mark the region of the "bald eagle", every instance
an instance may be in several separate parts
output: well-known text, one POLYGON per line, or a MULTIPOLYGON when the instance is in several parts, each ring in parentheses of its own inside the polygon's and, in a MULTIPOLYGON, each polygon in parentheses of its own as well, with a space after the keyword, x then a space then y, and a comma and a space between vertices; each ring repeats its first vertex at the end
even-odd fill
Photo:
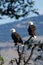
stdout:
POLYGON ((33 22, 29 22, 28 33, 30 36, 36 38, 36 27, 33 22))
POLYGON ((11 36, 15 44, 15 46, 19 43, 23 44, 23 42, 21 36, 16 32, 17 31, 13 28, 9 30, 12 32, 11 36))

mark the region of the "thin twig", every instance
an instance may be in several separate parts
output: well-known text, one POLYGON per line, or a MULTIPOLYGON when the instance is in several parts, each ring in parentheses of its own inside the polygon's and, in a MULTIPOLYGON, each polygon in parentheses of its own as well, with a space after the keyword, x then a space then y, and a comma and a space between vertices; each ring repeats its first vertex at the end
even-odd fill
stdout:
POLYGON ((25 61, 24 65, 26 65, 31 58, 33 54, 33 52, 36 46, 33 46, 32 51, 31 49, 31 53, 27 60, 25 61))

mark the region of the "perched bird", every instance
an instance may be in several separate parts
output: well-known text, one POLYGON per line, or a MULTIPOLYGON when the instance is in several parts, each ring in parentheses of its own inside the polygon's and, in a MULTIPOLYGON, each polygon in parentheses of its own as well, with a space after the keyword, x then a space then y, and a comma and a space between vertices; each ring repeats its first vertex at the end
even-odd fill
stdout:
POLYGON ((27 50, 32 47, 32 42, 33 44, 35 37, 36 39, 36 27, 32 21, 28 22, 29 25, 27 30, 29 35, 30 35, 29 39, 27 41, 26 40, 24 44, 27 44, 28 45, 27 48, 28 46, 27 50))
POLYGON ((16 32, 17 31, 13 28, 9 30, 12 32, 11 36, 15 44, 15 46, 20 43, 23 44, 23 42, 21 36, 16 32))
POLYGON ((28 34, 32 37, 36 38, 36 27, 32 21, 30 21, 29 24, 28 30, 28 34))

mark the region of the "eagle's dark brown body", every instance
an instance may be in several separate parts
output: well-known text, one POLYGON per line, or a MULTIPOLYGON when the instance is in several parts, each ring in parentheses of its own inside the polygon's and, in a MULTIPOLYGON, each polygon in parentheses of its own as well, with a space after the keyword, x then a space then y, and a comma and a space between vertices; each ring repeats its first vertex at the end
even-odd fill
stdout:
POLYGON ((11 34, 11 36, 14 41, 14 42, 16 46, 18 42, 19 43, 23 44, 23 42, 20 35, 18 33, 14 32, 11 34))
POLYGON ((28 31, 29 35, 33 37, 35 34, 36 36, 36 26, 35 25, 31 25, 28 27, 28 31))

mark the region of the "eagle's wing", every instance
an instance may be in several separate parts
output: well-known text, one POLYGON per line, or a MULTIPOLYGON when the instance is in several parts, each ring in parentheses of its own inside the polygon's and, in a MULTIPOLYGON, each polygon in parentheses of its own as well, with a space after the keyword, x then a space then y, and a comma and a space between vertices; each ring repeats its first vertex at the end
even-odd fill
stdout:
POLYGON ((30 25, 28 28, 28 31, 29 35, 36 35, 36 27, 34 25, 30 25))
POLYGON ((17 33, 13 33, 13 40, 17 41, 16 40, 18 41, 16 42, 20 42, 23 43, 21 36, 17 33))

